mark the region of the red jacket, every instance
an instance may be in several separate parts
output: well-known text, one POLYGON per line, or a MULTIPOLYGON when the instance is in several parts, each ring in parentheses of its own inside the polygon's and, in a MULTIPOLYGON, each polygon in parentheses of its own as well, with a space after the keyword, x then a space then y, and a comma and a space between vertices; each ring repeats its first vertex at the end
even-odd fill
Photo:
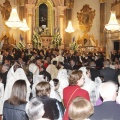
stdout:
POLYGON ((64 114, 63 120, 68 120, 68 109, 71 102, 75 97, 80 96, 85 98, 90 101, 89 93, 85 90, 81 89, 80 86, 74 85, 76 86, 69 86, 65 88, 64 87, 63 94, 63 99, 64 105, 66 109, 66 110, 64 114))

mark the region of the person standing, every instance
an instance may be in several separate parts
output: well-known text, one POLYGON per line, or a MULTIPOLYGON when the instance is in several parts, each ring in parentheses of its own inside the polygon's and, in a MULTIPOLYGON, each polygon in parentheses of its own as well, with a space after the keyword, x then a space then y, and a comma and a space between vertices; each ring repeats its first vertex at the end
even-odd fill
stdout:
POLYGON ((89 95, 87 91, 80 88, 80 85, 81 87, 84 83, 84 78, 83 74, 81 70, 77 70, 73 71, 70 75, 69 80, 69 86, 65 88, 64 87, 63 94, 63 99, 64 105, 66 109, 65 113, 64 114, 63 120, 68 120, 68 112, 69 106, 71 102, 75 97, 80 96, 85 98, 90 101, 90 99, 89 95))

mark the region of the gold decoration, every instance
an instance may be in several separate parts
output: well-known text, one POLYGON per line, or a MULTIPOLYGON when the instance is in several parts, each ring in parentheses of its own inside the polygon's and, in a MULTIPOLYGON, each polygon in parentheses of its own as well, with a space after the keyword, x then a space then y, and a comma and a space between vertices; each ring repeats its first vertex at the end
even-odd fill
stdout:
POLYGON ((9 20, 7 19, 10 17, 11 9, 11 5, 9 0, 7 0, 3 3, 3 7, 0 3, 0 9, 3 21, 9 20))
POLYGON ((53 33, 53 22, 54 24, 53 20, 54 22, 53 11, 53 2, 50 0, 38 0, 36 4, 36 8, 37 6, 36 11, 36 27, 40 26, 39 25, 39 13, 40 15, 39 10, 39 6, 42 4, 46 4, 48 8, 47 22, 47 26, 48 24, 47 28, 49 28, 50 33, 50 37, 53 33))
POLYGON ((80 46, 85 47, 93 47, 98 46, 97 40, 95 40, 93 35, 84 34, 81 38, 79 35, 77 42, 80 46))
POLYGON ((99 0, 100 3, 103 3, 107 1, 108 0, 99 0))
POLYGON ((73 8, 74 4, 74 0, 66 0, 65 4, 66 3, 65 5, 70 9, 73 8))
POLYGON ((115 2, 111 4, 111 8, 113 12, 114 10, 116 13, 116 18, 119 19, 120 17, 120 1, 118 1, 116 0, 115 2))
POLYGON ((91 11, 93 10, 88 6, 90 5, 85 4, 87 5, 84 5, 82 9, 81 9, 79 14, 77 11, 77 17, 79 22, 79 26, 82 32, 85 33, 89 32, 92 26, 93 20, 95 16, 95 10, 91 11))
POLYGON ((2 34, 2 36, 0 38, 0 43, 3 39, 4 41, 3 48, 1 49, 7 49, 10 48, 8 49, 13 48, 16 43, 16 41, 13 37, 13 34, 12 36, 8 33, 10 32, 6 32, 6 34, 2 34))

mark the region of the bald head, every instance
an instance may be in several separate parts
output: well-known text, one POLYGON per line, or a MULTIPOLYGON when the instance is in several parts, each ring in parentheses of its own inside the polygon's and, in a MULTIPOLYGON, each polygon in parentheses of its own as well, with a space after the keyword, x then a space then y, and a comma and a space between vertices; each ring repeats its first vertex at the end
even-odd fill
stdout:
POLYGON ((117 96, 116 92, 118 89, 118 85, 111 81, 106 82, 102 83, 101 83, 100 87, 99 91, 100 89, 100 94, 103 99, 104 100, 115 101, 116 99, 116 94, 117 96))

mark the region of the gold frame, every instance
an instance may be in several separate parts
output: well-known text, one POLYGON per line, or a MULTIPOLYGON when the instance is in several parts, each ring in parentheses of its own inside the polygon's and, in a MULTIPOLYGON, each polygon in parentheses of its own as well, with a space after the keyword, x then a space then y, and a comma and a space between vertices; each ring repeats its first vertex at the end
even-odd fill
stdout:
POLYGON ((119 19, 120 19, 120 1, 118 1, 116 0, 115 2, 111 4, 111 7, 112 11, 116 11, 116 18, 119 19))
POLYGON ((95 40, 94 36, 92 35, 90 35, 86 33, 87 34, 84 34, 81 38, 79 35, 77 42, 81 47, 94 47, 98 46, 98 40, 95 40), (86 43, 88 44, 83 43, 86 41, 84 41, 86 39, 87 40, 86 43))
POLYGON ((77 17, 79 22, 79 26, 82 32, 85 33, 89 32, 92 26, 93 20, 95 16, 95 10, 91 11, 93 10, 88 6, 90 5, 85 4, 81 10, 80 9, 80 13, 77 12, 77 17))
POLYGON ((53 34, 54 18, 53 15, 54 17, 53 13, 54 15, 53 8, 54 6, 52 1, 50 0, 38 0, 36 3, 36 8, 37 6, 35 13, 36 11, 35 15, 36 19, 35 20, 35 24, 37 28, 39 25, 39 5, 44 4, 46 4, 48 8, 48 18, 47 16, 48 20, 48 24, 47 22, 50 34, 51 37, 53 34))

